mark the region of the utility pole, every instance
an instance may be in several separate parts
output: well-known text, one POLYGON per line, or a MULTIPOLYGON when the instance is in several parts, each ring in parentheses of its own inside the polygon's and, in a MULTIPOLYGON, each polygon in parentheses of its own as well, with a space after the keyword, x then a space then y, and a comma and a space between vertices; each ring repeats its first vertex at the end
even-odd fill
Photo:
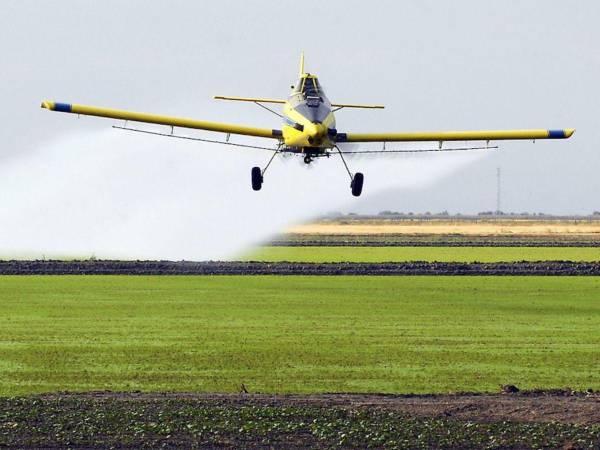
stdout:
POLYGON ((496 177, 497 179, 497 187, 496 206, 496 214, 500 216, 501 210, 501 168, 497 167, 496 177))

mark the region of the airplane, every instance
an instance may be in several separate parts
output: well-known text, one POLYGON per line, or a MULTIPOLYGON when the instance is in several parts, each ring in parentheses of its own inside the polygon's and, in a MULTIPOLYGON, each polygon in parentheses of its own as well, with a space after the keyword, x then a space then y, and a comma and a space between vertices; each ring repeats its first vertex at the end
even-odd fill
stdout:
POLYGON ((41 107, 52 111, 125 120, 124 126, 112 126, 118 129, 150 134, 271 151, 273 154, 264 168, 256 167, 251 168, 251 184, 254 192, 261 189, 266 171, 277 154, 295 154, 303 156, 304 163, 310 164, 314 159, 339 155, 350 178, 351 193, 356 197, 361 195, 365 176, 361 172, 352 173, 343 155, 357 153, 393 153, 495 149, 499 146, 490 146, 490 141, 510 140, 564 139, 572 136, 576 129, 547 129, 468 131, 365 133, 338 131, 334 113, 344 108, 383 109, 382 105, 331 103, 316 75, 304 72, 304 52, 300 58, 299 82, 293 88, 287 100, 280 99, 219 96, 213 98, 220 100, 251 102, 284 119, 280 129, 259 128, 185 118, 165 116, 84 105, 46 101, 42 102, 41 107), (439 142, 438 149, 404 150, 385 150, 386 142, 439 142), (175 127, 226 133, 226 141, 199 138, 174 134, 175 127), (276 140, 276 147, 266 147, 230 142, 230 134, 251 136, 276 140), (128 121, 165 125, 171 127, 170 134, 128 127, 128 121), (346 150, 342 148, 346 143, 363 143, 368 142, 383 142, 383 150, 346 150), (486 146, 442 148, 445 141, 486 141, 486 146), (264 104, 284 105, 281 115, 264 104))

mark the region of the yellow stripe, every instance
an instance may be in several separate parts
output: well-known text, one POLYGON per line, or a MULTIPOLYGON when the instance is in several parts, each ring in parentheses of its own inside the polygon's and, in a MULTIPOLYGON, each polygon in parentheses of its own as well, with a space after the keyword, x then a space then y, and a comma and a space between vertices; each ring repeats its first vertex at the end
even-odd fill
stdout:
MULTIPOLYGON (((204 121, 193 119, 167 116, 105 108, 85 105, 71 104, 71 112, 77 114, 117 119, 131 121, 158 124, 185 128, 198 129, 219 132, 245 135, 269 138, 278 138, 273 133, 273 129, 266 129, 222 123, 204 121)), ((53 110, 56 103, 47 101, 42 103, 42 107, 53 110)))
MULTIPOLYGON (((347 142, 366 142, 399 141, 413 142, 420 141, 446 141, 479 140, 516 140, 545 139, 549 137, 549 130, 545 129, 531 129, 529 130, 499 130, 477 131, 458 131, 436 132, 418 132, 396 133, 375 133, 369 134, 351 133, 347 133, 347 142)), ((565 136, 568 138, 574 133, 575 129, 565 129, 565 136)))

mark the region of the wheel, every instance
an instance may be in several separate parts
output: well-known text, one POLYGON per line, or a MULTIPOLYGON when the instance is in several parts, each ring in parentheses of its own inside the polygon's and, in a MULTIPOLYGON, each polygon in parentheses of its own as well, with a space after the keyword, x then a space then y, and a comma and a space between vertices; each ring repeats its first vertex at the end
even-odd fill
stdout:
POLYGON ((252 188, 254 191, 258 191, 262 188, 263 178, 261 170, 259 167, 253 167, 251 171, 252 188))
POLYGON ((361 173, 356 173, 353 178, 351 185, 352 195, 356 197, 360 196, 362 191, 364 179, 364 175, 361 173))

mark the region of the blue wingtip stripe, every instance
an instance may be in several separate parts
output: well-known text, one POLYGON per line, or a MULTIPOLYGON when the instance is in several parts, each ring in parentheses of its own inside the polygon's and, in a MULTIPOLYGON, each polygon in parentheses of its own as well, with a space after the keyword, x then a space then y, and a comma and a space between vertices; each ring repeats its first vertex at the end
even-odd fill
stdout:
POLYGON ((557 139, 566 138, 566 134, 564 130, 560 129, 562 130, 548 130, 548 138, 553 139, 557 139))
POLYGON ((55 103, 54 107, 54 111, 64 112, 68 112, 68 113, 72 112, 72 109, 71 104, 63 103, 55 103))

